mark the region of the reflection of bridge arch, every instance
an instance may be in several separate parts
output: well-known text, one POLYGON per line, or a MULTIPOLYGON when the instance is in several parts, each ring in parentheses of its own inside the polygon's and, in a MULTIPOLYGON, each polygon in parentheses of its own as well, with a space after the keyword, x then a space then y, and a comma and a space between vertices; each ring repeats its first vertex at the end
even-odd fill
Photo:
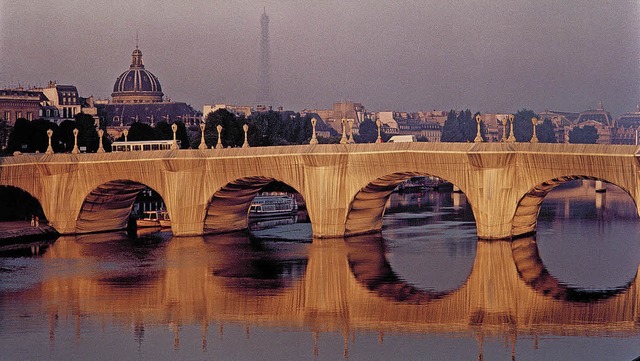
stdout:
MULTIPOLYGON (((70 323, 77 335, 85 332, 80 316, 110 316, 124 324, 187 325, 238 322, 251 326, 262 325, 293 327, 310 332, 340 331, 348 335, 364 332, 443 333, 459 332, 483 335, 589 335, 612 332, 630 335, 640 335, 640 299, 638 279, 612 297, 575 302, 562 297, 557 299, 534 289, 519 275, 514 262, 513 245, 508 241, 480 241, 472 271, 464 285, 442 297, 419 304, 414 300, 371 291, 349 268, 349 258, 358 257, 358 249, 350 249, 351 240, 316 240, 309 245, 307 266, 303 273, 275 292, 239 292, 225 275, 210 271, 225 268, 233 262, 219 245, 246 241, 240 237, 224 238, 226 234, 206 240, 202 237, 175 238, 152 250, 154 258, 167 267, 142 279, 145 285, 123 293, 120 286, 145 273, 138 269, 110 269, 111 273, 75 271, 60 277, 46 277, 19 296, 31 300, 53 319, 76 319, 77 323, 70 323)), ((113 243, 101 245, 80 242, 70 237, 63 237, 44 254, 45 259, 79 259, 87 267, 93 260, 100 262, 104 253, 136 251, 113 243)), ((377 241, 371 244, 374 274, 384 258, 384 250, 377 241)), ((50 335, 65 325, 61 323, 51 323, 50 335)), ((404 292, 403 288, 390 288, 398 291, 404 292)))
POLYGON ((367 184, 356 193, 350 204, 345 223, 345 236, 352 236, 362 234, 370 233, 382 230, 382 222, 387 202, 391 194, 398 185, 412 177, 419 176, 435 176, 424 172, 409 172, 399 172, 386 175, 377 178, 367 184))
MULTIPOLYGON (((558 177, 542 182, 535 186, 525 194, 521 198, 518 202, 512 223, 512 236, 517 237, 535 233, 540 209, 542 203, 546 195, 556 187, 564 183, 577 180, 587 180, 600 181, 617 185, 601 177, 583 176, 574 175, 572 176, 566 176, 558 177)), ((637 205, 637 203, 631 193, 621 186, 618 187, 627 193, 637 205)))
POLYGON ((368 289, 381 297, 399 302, 405 302, 413 304, 423 304, 443 297, 455 291, 441 292, 437 292, 419 289, 401 279, 392 269, 386 258, 385 241, 383 237, 372 235, 371 236, 351 237, 347 239, 348 249, 347 257, 350 269, 355 279, 368 289))
POLYGON ((76 229, 77 233, 83 233, 96 232, 125 229, 135 200, 138 194, 148 186, 141 183, 122 179, 124 180, 115 180, 104 183, 95 188, 86 196, 78 214, 76 225, 76 229))
POLYGON ((230 182, 215 192, 206 208, 206 213, 204 219, 204 234, 220 233, 248 229, 248 221, 247 217, 250 204, 256 195, 265 187, 274 182, 280 182, 292 188, 299 193, 301 192, 295 187, 276 178, 260 176, 253 176, 249 177, 244 177, 230 182))
POLYGON ((561 282, 548 272, 539 255, 537 243, 533 236, 518 238, 512 242, 512 249, 514 261, 519 274, 523 281, 539 293, 557 300, 572 302, 582 302, 586 303, 596 301, 605 300, 624 292, 633 284, 638 276, 637 274, 632 281, 619 287, 606 290, 583 290, 571 287, 561 282))

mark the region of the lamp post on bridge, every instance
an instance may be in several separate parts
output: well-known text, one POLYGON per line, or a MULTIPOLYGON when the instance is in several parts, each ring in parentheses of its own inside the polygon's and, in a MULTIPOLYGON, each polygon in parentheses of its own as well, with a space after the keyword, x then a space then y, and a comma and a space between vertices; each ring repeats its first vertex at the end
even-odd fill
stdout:
POLYGON ((98 130, 99 140, 99 147, 97 151, 97 153, 105 153, 105 150, 103 146, 103 140, 104 130, 100 129, 98 130))
POLYGON ((346 137, 346 119, 344 118, 343 117, 341 122, 342 124, 342 134, 340 142, 340 144, 347 144, 348 142, 347 138, 346 137))
POLYGON ((314 145, 314 144, 318 144, 318 142, 316 134, 316 126, 317 122, 315 118, 311 118, 312 130, 312 136, 310 141, 309 144, 314 145))
POLYGON ((516 142, 516 139, 514 135, 514 117, 513 115, 509 115, 510 127, 510 134, 508 138, 507 137, 507 142, 516 142))
POLYGON ((348 143, 350 144, 354 144, 355 142, 353 138, 353 125, 354 121, 353 119, 349 119, 348 122, 349 133, 348 138, 348 143))
POLYGON ((176 123, 173 123, 171 127, 173 134, 173 141, 171 146, 171 150, 178 150, 177 139, 177 127, 176 123))
POLYGON ((48 129, 46 133, 47 133, 48 139, 48 147, 45 153, 48 154, 53 154, 54 152, 52 146, 52 137, 53 133, 52 129, 48 129))
POLYGON ((71 153, 74 154, 79 154, 80 152, 78 146, 78 134, 79 132, 77 128, 75 128, 74 130, 73 128, 74 142, 74 146, 71 153))
POLYGON ((530 141, 532 143, 538 143, 539 140, 538 139, 536 133, 536 129, 538 120, 536 117, 532 117, 531 120, 533 126, 533 130, 532 137, 530 141))
POLYGON ((481 126, 480 128, 481 118, 479 114, 477 115, 476 115, 475 119, 477 123, 477 132, 474 142, 478 143, 479 142, 483 142, 483 139, 481 135, 481 126))
POLYGON ((221 132, 223 127, 221 125, 217 125, 216 127, 218 134, 218 138, 217 143, 215 147, 215 149, 222 149, 223 147, 221 140, 221 132))
POLYGON ((201 150, 203 150, 207 149, 206 143, 205 140, 205 129, 206 125, 204 122, 200 124, 201 134, 201 142, 198 148, 201 150))
POLYGON ((123 133, 124 137, 125 144, 128 140, 127 141, 128 137, 127 139, 128 135, 128 131, 129 133, 128 129, 124 129, 122 133, 123 133))
POLYGON ((242 148, 246 148, 250 147, 249 143, 248 142, 248 132, 249 126, 246 124, 243 125, 244 137, 244 142, 242 146, 242 148))
POLYGON ((377 132, 377 139, 375 143, 382 143, 381 132, 381 122, 378 118, 378 120, 376 120, 377 132))

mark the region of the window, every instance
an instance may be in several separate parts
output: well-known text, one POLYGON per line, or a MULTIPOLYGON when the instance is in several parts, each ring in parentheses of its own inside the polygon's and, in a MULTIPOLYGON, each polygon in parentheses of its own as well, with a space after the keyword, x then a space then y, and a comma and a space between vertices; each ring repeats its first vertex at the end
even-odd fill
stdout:
POLYGON ((10 111, 5 111, 4 114, 4 120, 8 122, 9 120, 10 122, 10 113, 11 115, 10 111))
POLYGON ((21 118, 22 118, 22 112, 20 111, 16 111, 16 119, 21 118))
POLYGON ((27 112, 27 120, 32 121, 33 119, 33 113, 31 112, 27 112))

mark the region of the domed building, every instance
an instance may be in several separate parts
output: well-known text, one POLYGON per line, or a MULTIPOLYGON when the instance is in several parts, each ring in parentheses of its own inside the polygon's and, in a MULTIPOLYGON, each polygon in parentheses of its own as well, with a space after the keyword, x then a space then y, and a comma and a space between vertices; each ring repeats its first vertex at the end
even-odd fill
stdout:
POLYGON ((637 145, 640 140, 639 130, 640 132, 640 105, 638 105, 635 112, 628 112, 620 115, 617 121, 617 125, 615 135, 615 140, 611 143, 618 144, 626 144, 637 145))
POLYGON ((164 94, 162 92, 161 86, 157 77, 149 71, 145 69, 143 61, 142 52, 136 47, 132 54, 132 62, 129 69, 121 74, 116 80, 113 89, 112 98, 114 103, 147 103, 162 102, 164 94))
POLYGON ((111 95, 111 101, 96 101, 100 122, 107 125, 107 131, 114 136, 119 136, 119 132, 136 122, 145 123, 153 126, 159 122, 164 121, 170 124, 180 121, 188 125, 198 124, 201 115, 189 105, 182 102, 174 102, 168 99, 163 92, 160 82, 156 76, 144 67, 142 52, 137 46, 132 53, 130 66, 116 78, 111 95))
POLYGON ((598 135, 597 144, 612 144, 612 131, 615 126, 615 122, 609 112, 605 111, 601 100, 598 103, 597 109, 593 110, 593 109, 586 110, 580 113, 575 125, 581 128, 585 126, 592 126, 596 128, 598 135))

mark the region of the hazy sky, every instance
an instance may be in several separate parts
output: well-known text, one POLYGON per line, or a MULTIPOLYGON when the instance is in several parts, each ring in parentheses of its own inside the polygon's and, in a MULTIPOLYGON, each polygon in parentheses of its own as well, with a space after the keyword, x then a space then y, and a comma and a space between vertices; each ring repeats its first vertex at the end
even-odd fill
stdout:
POLYGON ((0 87, 46 85, 49 80, 77 86, 81 96, 109 97, 116 77, 129 67, 137 30, 146 68, 159 77, 163 90, 172 100, 184 101, 201 110, 202 105, 219 102, 248 105, 256 104, 260 56, 260 17, 265 7, 270 19, 271 63, 275 103, 288 109, 329 108, 334 101, 349 100, 363 103, 369 110, 411 111, 452 108, 486 112, 512 112, 519 109, 580 111, 596 106, 599 99, 614 116, 633 110, 640 101, 640 3, 636 0, 507 0, 462 1, 450 0, 397 1, 189 0, 65 0, 0 0, 0 87))

